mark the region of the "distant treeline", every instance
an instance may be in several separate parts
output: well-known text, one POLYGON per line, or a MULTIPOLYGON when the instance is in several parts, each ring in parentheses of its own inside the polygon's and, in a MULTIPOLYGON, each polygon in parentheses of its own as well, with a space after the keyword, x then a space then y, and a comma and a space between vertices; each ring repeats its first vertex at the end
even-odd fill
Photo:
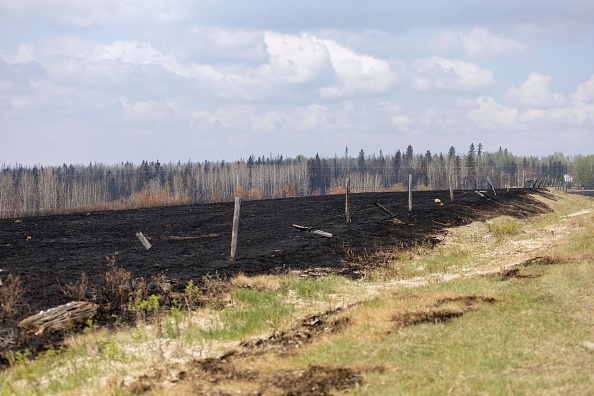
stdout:
POLYGON ((266 199, 344 193, 348 177, 352 192, 404 190, 408 188, 408 176, 412 175, 414 189, 466 189, 530 187, 538 180, 549 185, 564 185, 570 181, 577 186, 593 184, 594 155, 570 157, 557 153, 545 157, 515 156, 506 149, 484 153, 482 145, 471 144, 468 151, 460 153, 452 146, 447 153, 433 154, 429 151, 418 155, 410 145, 403 153, 399 150, 392 154, 366 154, 362 149, 354 156, 346 149, 343 155, 329 158, 313 157, 253 156, 233 162, 219 161, 161 163, 157 161, 144 161, 140 164, 124 163, 109 165, 103 164, 48 166, 3 166, 0 172, 0 218, 89 210, 118 209, 162 205, 232 201, 236 195, 248 199, 266 199))

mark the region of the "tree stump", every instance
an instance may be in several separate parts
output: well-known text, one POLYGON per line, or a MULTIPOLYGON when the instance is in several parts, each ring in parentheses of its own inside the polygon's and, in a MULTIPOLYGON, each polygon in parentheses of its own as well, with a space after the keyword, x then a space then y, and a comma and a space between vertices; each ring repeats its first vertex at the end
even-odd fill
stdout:
POLYGON ((92 319, 96 316, 99 306, 90 302, 76 301, 67 304, 52 308, 29 317, 19 322, 18 326, 29 332, 35 332, 35 334, 41 334, 46 330, 67 330, 83 326, 89 319, 92 319))

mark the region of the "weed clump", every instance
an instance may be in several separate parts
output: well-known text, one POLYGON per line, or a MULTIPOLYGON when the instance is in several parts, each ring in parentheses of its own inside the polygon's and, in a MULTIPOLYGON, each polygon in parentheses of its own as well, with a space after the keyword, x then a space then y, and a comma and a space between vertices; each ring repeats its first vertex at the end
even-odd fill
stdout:
POLYGON ((504 217, 499 219, 495 220, 490 223, 487 223, 488 232, 498 239, 498 240, 502 240, 508 237, 513 236, 520 234, 521 230, 521 226, 515 218, 504 217))

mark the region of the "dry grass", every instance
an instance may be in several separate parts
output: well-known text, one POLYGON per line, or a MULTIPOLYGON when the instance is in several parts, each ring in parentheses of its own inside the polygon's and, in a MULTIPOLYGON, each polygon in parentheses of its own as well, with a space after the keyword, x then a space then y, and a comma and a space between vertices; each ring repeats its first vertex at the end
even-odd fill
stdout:
POLYGON ((28 291, 28 287, 21 280, 20 276, 9 274, 0 284, 0 325, 17 317, 20 311, 26 304, 25 295, 28 291))
POLYGON ((250 277, 243 274, 240 274, 231 279, 230 282, 234 287, 243 288, 248 288, 253 289, 259 291, 276 291, 280 290, 282 285, 286 283, 286 279, 281 277, 275 276, 261 275, 250 277))

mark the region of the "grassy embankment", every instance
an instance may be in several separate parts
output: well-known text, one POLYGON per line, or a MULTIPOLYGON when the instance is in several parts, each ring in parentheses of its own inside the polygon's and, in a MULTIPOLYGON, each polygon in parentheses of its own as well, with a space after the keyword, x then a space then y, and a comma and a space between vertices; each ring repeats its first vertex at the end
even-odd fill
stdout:
MULTIPOLYGON (((283 394, 287 380, 310 375, 309 385, 332 390, 332 384, 348 383, 352 394, 590 394, 594 385, 594 200, 575 196, 557 194, 558 200, 546 200, 555 212, 532 219, 501 218, 451 230, 440 246, 432 250, 422 244, 411 251, 386 251, 360 260, 371 265, 365 281, 352 282, 335 276, 313 280, 292 276, 237 278, 233 289, 215 306, 199 310, 173 309, 163 313, 156 299, 148 299, 139 309, 154 315, 141 318, 137 326, 111 330, 88 327, 85 334, 72 336, 64 350, 51 352, 30 362, 23 354, 14 356, 13 365, 0 373, 0 394, 125 394, 143 390, 159 394, 222 391, 231 393, 268 390, 269 394, 283 394), (336 328, 324 331, 292 348, 254 354, 237 342, 297 327, 303 317, 327 310, 327 324, 340 323, 336 328), (247 355, 219 361, 219 377, 196 362, 206 357, 216 356, 233 347, 247 355), (312 367, 326 369, 324 380, 312 374, 312 367)), ((186 297, 191 298, 193 291, 188 289, 186 297)))

